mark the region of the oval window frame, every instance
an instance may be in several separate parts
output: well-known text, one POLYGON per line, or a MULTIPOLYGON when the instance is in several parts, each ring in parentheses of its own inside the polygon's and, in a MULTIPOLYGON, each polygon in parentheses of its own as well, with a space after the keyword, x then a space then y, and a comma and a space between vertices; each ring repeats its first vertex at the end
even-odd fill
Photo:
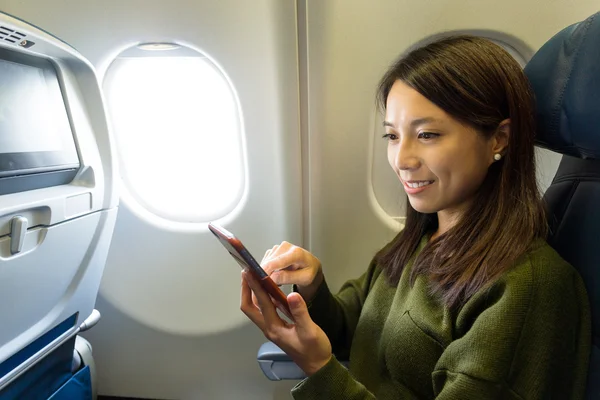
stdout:
POLYGON ((120 199, 132 213, 142 220, 165 230, 182 232, 189 231, 194 232, 207 230, 207 222, 218 221, 224 224, 234 219, 240 212, 247 200, 249 179, 246 134, 243 111, 238 93, 231 79, 222 66, 208 53, 192 45, 175 42, 162 42, 160 43, 138 43, 125 46, 107 61, 101 70, 100 84, 105 94, 105 101, 109 123, 113 132, 114 141, 120 169, 126 171, 122 151, 119 145, 119 135, 112 119, 109 101, 110 85, 114 82, 115 72, 115 61, 125 57, 197 57, 206 59, 209 65, 223 78, 232 97, 236 113, 237 132, 241 172, 240 188, 230 206, 219 213, 214 213, 208 218, 197 219, 191 218, 184 220, 166 217, 147 205, 128 181, 126 174, 120 173, 120 199))

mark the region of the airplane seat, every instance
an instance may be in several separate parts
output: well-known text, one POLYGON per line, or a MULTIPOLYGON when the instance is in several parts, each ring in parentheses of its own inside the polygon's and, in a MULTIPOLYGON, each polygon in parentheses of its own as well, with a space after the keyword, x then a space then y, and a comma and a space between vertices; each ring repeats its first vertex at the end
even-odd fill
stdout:
POLYGON ((0 400, 27 399, 35 400, 92 399, 96 397, 95 369, 89 343, 78 334, 94 326, 101 317, 94 307, 116 219, 118 205, 116 160, 99 84, 93 66, 69 45, 44 31, 12 16, 0 12, 0 395, 0 400))
POLYGON ((557 172, 544 197, 547 208, 550 228, 549 243, 560 255, 578 270, 586 286, 590 302, 592 318, 592 345, 586 395, 588 399, 600 399, 600 207, 600 107, 600 13, 596 13, 585 20, 567 27, 552 38, 536 53, 525 69, 535 94, 537 106, 537 141, 539 145, 563 155, 557 172))
MULTIPOLYGON (((592 314, 593 346, 590 362, 586 395, 588 399, 600 399, 600 253, 598 249, 600 245, 600 146, 600 12, 582 22, 571 25, 557 34, 540 49, 526 66, 525 71, 531 82, 537 100, 538 145, 563 154, 563 157, 553 182, 544 195, 551 231, 548 241, 562 256, 578 270, 584 281, 589 295, 592 314)), ((260 347, 257 358, 260 367, 269 380, 302 379, 304 374, 283 351, 270 341, 260 347)))

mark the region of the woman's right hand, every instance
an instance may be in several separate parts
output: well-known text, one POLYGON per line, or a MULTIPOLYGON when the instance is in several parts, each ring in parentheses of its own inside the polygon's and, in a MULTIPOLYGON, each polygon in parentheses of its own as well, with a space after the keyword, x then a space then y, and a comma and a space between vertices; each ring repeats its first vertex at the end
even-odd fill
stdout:
POLYGON ((307 302, 313 298, 319 286, 323 280, 323 275, 320 260, 304 249, 287 242, 283 242, 266 251, 260 265, 277 285, 296 284, 298 291, 307 302))

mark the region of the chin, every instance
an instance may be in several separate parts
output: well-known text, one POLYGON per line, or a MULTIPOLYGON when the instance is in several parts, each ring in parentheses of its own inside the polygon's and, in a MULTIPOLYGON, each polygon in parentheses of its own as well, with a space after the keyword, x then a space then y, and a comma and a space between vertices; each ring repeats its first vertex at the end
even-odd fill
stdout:
POLYGON ((414 201, 410 201, 409 197, 409 202, 413 209, 420 213, 427 214, 437 213, 439 209, 430 204, 426 204, 425 202, 414 201))

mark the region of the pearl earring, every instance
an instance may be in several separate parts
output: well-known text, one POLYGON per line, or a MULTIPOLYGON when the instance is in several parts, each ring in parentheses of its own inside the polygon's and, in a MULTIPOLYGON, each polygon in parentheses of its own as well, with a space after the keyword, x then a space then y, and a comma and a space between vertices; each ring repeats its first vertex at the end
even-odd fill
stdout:
POLYGON ((494 159, 497 161, 499 161, 502 157, 502 155, 498 153, 497 153, 494 155, 494 159))

